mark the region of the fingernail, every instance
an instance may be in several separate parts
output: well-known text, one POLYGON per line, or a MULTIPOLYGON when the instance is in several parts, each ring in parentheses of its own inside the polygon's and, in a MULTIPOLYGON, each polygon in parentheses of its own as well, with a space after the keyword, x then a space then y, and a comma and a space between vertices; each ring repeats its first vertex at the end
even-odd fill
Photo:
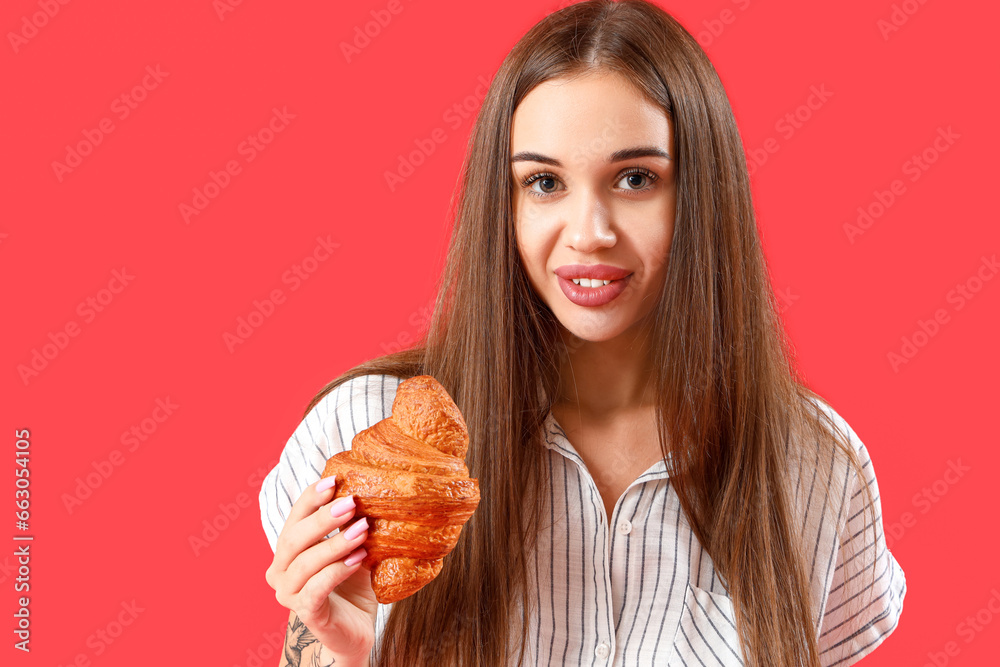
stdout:
POLYGON ((349 541, 355 539, 367 530, 368 524, 366 518, 362 518, 350 526, 344 533, 344 538, 349 541))
POLYGON ((336 481, 336 475, 333 476, 325 477, 318 482, 315 487, 317 492, 322 492, 334 486, 336 481))
POLYGON ((355 507, 353 496, 346 496, 339 499, 331 505, 330 512, 333 517, 338 517, 345 514, 355 507))
POLYGON ((344 564, 349 567, 353 566, 361 561, 366 557, 367 553, 364 548, 360 548, 344 560, 344 564))

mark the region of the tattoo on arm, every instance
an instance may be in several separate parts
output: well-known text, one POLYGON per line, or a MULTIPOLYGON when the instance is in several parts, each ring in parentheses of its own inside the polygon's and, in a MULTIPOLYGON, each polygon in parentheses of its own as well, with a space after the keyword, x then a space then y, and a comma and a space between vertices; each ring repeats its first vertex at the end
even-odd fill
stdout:
POLYGON ((284 654, 288 667, 327 667, 335 662, 332 658, 327 663, 320 663, 320 654, 324 651, 322 646, 304 623, 296 616, 294 621, 288 623, 287 638, 284 649, 284 654), (302 663, 302 651, 314 643, 311 662, 307 664, 302 663))

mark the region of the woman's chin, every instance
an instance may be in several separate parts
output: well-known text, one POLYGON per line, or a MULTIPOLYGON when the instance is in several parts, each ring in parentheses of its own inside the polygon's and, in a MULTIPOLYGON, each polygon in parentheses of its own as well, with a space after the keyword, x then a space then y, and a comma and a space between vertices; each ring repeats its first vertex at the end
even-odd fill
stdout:
POLYGON ((612 341, 624 335, 630 340, 639 335, 641 329, 652 326, 652 320, 647 312, 645 316, 626 321, 619 317, 612 318, 606 317, 568 317, 558 320, 562 331, 564 340, 568 346, 575 344, 578 346, 584 342, 597 343, 612 341))
POLYGON ((597 343, 609 341, 616 338, 627 329, 620 322, 610 323, 580 322, 571 321, 569 322, 559 322, 568 336, 567 344, 584 342, 597 343))

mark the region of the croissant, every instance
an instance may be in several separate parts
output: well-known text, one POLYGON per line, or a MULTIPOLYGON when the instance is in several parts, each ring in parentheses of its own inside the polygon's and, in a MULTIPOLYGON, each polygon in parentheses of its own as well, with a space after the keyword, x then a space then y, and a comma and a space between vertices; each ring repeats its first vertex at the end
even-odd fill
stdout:
POLYGON ((440 383, 429 375, 419 375, 400 382, 394 399, 391 416, 356 434, 351 449, 328 458, 322 477, 336 476, 334 498, 354 496, 357 517, 368 517, 368 536, 363 545, 367 553, 362 565, 371 571, 372 586, 378 602, 387 604, 409 596, 433 580, 441 570, 444 557, 454 548, 463 526, 477 508, 479 501, 478 479, 471 479, 464 461, 469 441, 466 424, 457 406, 440 383))

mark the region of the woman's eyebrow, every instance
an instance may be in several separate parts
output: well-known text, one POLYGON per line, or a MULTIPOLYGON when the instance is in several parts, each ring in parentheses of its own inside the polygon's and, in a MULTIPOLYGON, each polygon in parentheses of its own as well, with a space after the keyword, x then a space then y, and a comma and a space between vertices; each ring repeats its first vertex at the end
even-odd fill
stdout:
MULTIPOLYGON (((606 163, 609 164, 639 157, 660 157, 669 160, 671 159, 668 153, 655 146, 642 146, 617 150, 607 158, 606 163)), ((512 155, 511 162, 530 161, 546 164, 557 167, 563 167, 562 163, 557 159, 534 152, 528 151, 522 151, 512 155)))

